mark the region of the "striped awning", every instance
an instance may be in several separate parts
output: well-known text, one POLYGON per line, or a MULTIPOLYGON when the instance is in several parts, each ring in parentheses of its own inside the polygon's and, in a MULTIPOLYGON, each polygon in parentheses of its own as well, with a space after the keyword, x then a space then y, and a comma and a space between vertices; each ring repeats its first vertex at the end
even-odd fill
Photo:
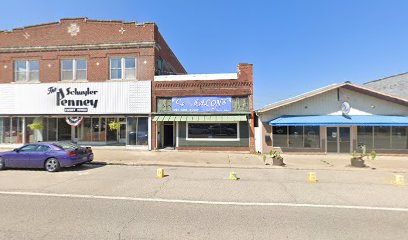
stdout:
POLYGON ((155 116, 152 121, 161 122, 167 121, 186 122, 232 122, 243 121, 247 121, 247 116, 245 115, 234 115, 228 116, 230 115, 216 116, 201 116, 185 115, 181 115, 173 116, 175 115, 168 116, 170 115, 167 115, 163 116, 155 116))

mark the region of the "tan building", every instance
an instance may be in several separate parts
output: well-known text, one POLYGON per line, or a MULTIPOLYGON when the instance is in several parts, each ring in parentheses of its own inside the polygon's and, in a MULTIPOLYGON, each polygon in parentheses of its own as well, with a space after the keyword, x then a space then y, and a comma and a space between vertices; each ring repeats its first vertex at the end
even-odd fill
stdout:
POLYGON ((288 152, 350 153, 365 144, 369 150, 373 149, 379 152, 408 153, 408 100, 380 92, 348 82, 328 86, 291 98, 268 105, 256 111, 258 118, 258 128, 255 132, 256 146, 257 151, 266 153, 273 149, 288 152))

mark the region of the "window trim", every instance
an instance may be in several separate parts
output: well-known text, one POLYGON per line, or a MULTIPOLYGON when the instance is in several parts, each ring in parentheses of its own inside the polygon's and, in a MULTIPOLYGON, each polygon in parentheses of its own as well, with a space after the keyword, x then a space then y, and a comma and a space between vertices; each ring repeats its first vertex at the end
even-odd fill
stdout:
POLYGON ((219 142, 228 141, 240 141, 240 123, 238 122, 186 122, 186 140, 189 141, 221 141, 219 142), (188 128, 189 124, 198 124, 196 123, 201 124, 199 123, 206 124, 224 124, 222 123, 229 124, 237 124, 237 138, 189 138, 188 133, 188 128))
MULTIPOLYGON (((78 58, 76 59, 60 59, 60 81, 66 82, 67 81, 88 81, 88 64, 87 59, 82 58, 78 58), (73 66, 72 64, 73 79, 63 79, 63 71, 64 73, 62 61, 72 61, 73 66), (77 79, 77 60, 82 61, 80 60, 85 61, 86 67, 85 71, 86 71, 85 79, 77 79)), ((65 72, 68 72, 66 69, 65 72)), ((83 70, 85 69, 81 69, 79 70, 83 70)))
POLYGON ((121 56, 123 57, 116 56, 112 56, 110 57, 109 58, 109 80, 116 81, 131 81, 136 80, 138 79, 137 68, 138 70, 137 61, 137 57, 133 56, 121 56), (125 60, 126 58, 130 58, 135 60, 135 69, 134 67, 135 74, 135 78, 130 79, 126 79, 125 76, 126 71, 125 64, 125 60), (121 63, 120 67, 121 73, 121 78, 112 78, 112 59, 120 59, 121 63))
POLYGON ((40 75, 39 77, 40 69, 40 61, 37 59, 26 59, 28 60, 22 59, 15 59, 13 62, 14 66, 13 73, 14 73, 13 82, 18 83, 20 83, 25 82, 23 83, 30 82, 39 82, 40 80, 40 75), (18 62, 25 62, 25 80, 16 80, 17 72, 21 72, 16 70, 16 63, 18 62), (38 70, 31 70, 31 63, 29 62, 33 62, 34 61, 38 62, 38 70), (30 73, 33 72, 37 72, 38 74, 38 79, 34 80, 30 80, 30 73))

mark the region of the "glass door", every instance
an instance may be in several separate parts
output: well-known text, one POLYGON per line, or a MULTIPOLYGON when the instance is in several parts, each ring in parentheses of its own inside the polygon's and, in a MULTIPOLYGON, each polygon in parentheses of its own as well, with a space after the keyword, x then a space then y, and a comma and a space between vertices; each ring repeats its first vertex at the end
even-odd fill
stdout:
POLYGON ((339 152, 342 153, 350 153, 350 128, 348 127, 339 127, 339 136, 338 141, 339 139, 339 152))
POLYGON ((327 152, 332 152, 337 153, 338 151, 338 136, 337 127, 327 127, 327 152))

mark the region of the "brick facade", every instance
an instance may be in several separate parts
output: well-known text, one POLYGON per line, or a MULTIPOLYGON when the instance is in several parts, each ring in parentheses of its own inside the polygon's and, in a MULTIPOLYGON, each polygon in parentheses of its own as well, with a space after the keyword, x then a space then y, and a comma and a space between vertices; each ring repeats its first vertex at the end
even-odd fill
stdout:
POLYGON ((15 29, 9 32, 0 32, 0 83, 13 83, 13 62, 20 59, 29 60, 40 60, 40 82, 55 82, 60 81, 60 60, 65 59, 81 58, 88 60, 87 75, 87 80, 92 82, 97 81, 105 81, 109 79, 109 58, 115 56, 135 56, 137 60, 137 80, 153 80, 156 68, 156 60, 159 56, 172 68, 167 71, 173 71, 174 74, 186 74, 185 70, 166 43, 154 23, 137 24, 132 22, 90 20, 85 18, 78 19, 63 19, 59 22, 38 25, 15 29), (77 26, 79 30, 73 37, 68 29, 72 25, 77 26))

